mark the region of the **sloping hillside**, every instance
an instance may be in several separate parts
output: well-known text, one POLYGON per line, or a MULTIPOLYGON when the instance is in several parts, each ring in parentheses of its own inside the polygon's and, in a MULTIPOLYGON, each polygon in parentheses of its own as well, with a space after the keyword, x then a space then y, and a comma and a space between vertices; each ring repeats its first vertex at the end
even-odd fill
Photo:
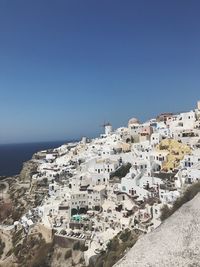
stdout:
POLYGON ((118 262, 115 266, 122 267, 190 267, 200 267, 200 193, 193 199, 185 204, 154 231, 142 237, 138 241, 132 249, 127 253, 123 259, 118 262))

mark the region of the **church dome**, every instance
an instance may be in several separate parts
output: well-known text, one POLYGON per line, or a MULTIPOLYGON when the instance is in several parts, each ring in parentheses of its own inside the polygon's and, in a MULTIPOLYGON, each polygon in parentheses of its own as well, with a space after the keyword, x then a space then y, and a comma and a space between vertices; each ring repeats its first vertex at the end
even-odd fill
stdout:
POLYGON ((131 118, 128 123, 128 125, 135 124, 139 124, 140 123, 138 119, 136 118, 131 118))

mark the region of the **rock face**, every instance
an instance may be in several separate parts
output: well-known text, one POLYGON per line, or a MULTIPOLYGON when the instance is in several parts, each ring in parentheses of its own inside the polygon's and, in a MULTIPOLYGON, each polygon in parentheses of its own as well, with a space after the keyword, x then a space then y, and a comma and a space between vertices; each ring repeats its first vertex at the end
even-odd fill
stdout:
POLYGON ((120 267, 195 267, 200 266, 200 192, 196 197, 189 202, 185 204, 154 231, 140 238, 133 248, 127 253, 123 259, 118 262, 115 266, 120 267))
POLYGON ((32 173, 37 171, 38 164, 32 160, 29 161, 25 162, 24 161, 23 167, 20 173, 20 180, 24 181, 25 182, 30 182, 31 180, 32 173))

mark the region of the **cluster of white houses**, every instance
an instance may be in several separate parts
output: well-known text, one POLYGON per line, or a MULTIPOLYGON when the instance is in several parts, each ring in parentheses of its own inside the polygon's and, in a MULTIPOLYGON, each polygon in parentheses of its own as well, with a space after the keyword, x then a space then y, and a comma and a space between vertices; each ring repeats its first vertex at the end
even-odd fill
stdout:
POLYGON ((101 243, 96 241, 95 236, 104 241, 112 237, 124 228, 136 228, 148 232, 159 225, 160 208, 165 204, 171 205, 179 197, 186 185, 196 182, 200 179, 200 101, 197 108, 191 111, 178 114, 165 113, 144 123, 135 118, 129 119, 128 126, 113 130, 110 123, 105 124, 105 133, 98 138, 90 140, 83 138, 81 142, 64 145, 47 153, 38 152, 38 158, 40 162, 37 173, 32 177, 35 182, 47 179, 49 186, 49 194, 45 198, 40 209, 41 218, 44 224, 51 228, 56 227, 70 231, 71 227, 91 231, 92 235, 88 256, 94 254, 94 248, 99 247, 101 243), (166 145, 165 141, 168 141, 170 145, 166 145), (86 225, 86 228, 79 228, 86 225), (55 223, 59 221, 61 225, 55 223))

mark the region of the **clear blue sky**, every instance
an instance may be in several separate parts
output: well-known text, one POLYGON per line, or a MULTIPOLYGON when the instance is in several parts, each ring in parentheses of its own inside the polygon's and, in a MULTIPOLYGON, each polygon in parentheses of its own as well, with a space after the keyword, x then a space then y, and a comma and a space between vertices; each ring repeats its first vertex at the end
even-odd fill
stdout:
POLYGON ((126 125, 129 118, 134 117, 144 120, 152 117, 161 112, 170 111, 174 112, 193 109, 200 95, 200 2, 192 0, 145 1, 93 0, 0 0, 0 143, 7 143, 77 138, 83 135, 95 135, 101 131, 100 126, 104 121, 111 121, 114 127, 126 125))

